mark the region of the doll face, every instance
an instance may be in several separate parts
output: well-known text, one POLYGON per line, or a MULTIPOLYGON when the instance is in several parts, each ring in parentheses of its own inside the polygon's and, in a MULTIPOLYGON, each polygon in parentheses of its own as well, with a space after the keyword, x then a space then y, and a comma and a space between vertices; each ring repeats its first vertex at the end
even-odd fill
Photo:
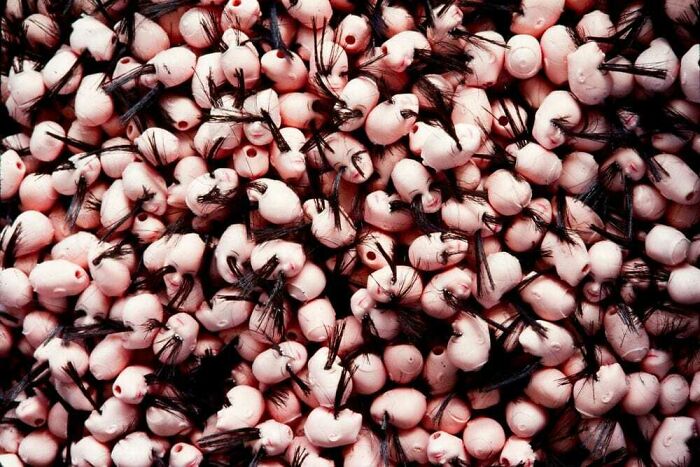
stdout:
POLYGON ((258 245, 251 251, 251 264, 254 270, 259 269, 274 258, 274 262, 278 265, 274 268, 270 277, 274 277, 281 272, 287 277, 293 277, 301 271, 306 258, 301 245, 296 243, 289 242, 281 240, 272 240, 258 245))
POLYGON ((435 233, 421 236, 414 240, 409 249, 409 258, 413 266, 420 270, 434 270, 448 267, 459 262, 465 257, 469 243, 464 239, 450 237, 449 234, 441 234, 435 233))
POLYGON ((404 159, 396 164, 391 176, 397 191, 403 200, 410 203, 415 199, 419 198, 423 210, 430 213, 439 210, 442 202, 442 198, 439 191, 431 188, 432 180, 426 168, 421 164, 414 160, 404 159))
POLYGON ((547 96, 540 106, 535 115, 535 120, 532 134, 539 144, 546 149, 552 149, 564 144, 567 138, 561 128, 563 126, 571 129, 581 121, 581 110, 575 100, 568 92, 562 91, 554 91, 547 96))
POLYGON ((379 270, 374 272, 369 276, 367 284, 370 297, 379 302, 386 303, 397 300, 401 303, 409 303, 414 302, 419 299, 423 288, 421 280, 415 269, 407 266, 396 266, 396 276, 393 275, 391 268, 387 266, 379 270))
POLYGON ((315 88, 320 90, 326 88, 337 96, 343 89, 348 81, 348 58, 344 49, 336 43, 319 38, 316 42, 314 51, 315 55, 309 63, 309 78, 311 83, 315 88))

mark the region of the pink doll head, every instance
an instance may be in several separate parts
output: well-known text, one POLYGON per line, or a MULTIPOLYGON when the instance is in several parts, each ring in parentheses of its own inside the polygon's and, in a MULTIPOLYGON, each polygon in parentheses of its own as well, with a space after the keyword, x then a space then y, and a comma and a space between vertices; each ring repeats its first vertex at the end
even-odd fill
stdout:
POLYGON ((328 163, 334 168, 345 181, 355 184, 362 183, 368 179, 373 173, 373 166, 369 155, 365 147, 353 137, 341 132, 335 132, 328 136, 327 141, 329 150, 324 153, 328 163))
POLYGON ((653 76, 635 75, 635 80, 637 84, 647 91, 652 92, 662 92, 670 88, 676 80, 680 67, 680 63, 678 58, 673 51, 666 39, 662 38, 657 38, 652 40, 648 48, 638 55, 634 63, 635 67, 645 68, 646 67, 655 69, 661 71, 660 75, 653 76))
POLYGON ((127 404, 116 398, 113 397, 106 400, 99 410, 93 411, 85 422, 85 426, 95 439, 101 442, 108 442, 118 438, 130 431, 137 422, 138 418, 138 409, 134 406, 127 404))
POLYGON ((73 22, 72 27, 72 32, 70 36, 70 46, 74 51, 79 53, 87 50, 93 58, 99 61, 111 60, 117 42, 117 38, 114 32, 107 26, 91 16, 86 15, 73 22))
POLYGON ((252 368, 253 373, 257 380, 265 384, 275 384, 295 376, 305 365, 307 358, 306 350, 302 344, 290 341, 280 343, 277 347, 266 350, 257 356, 253 362, 252 368))
POLYGON ((444 269, 460 262, 466 255, 468 244, 466 239, 456 236, 453 238, 446 234, 433 233, 424 235, 416 238, 411 244, 409 248, 409 260, 413 266, 419 270, 428 271, 444 269))
POLYGON ((529 34, 538 37, 548 28, 556 23, 563 11, 565 2, 561 0, 548 0, 544 1, 526 0, 521 0, 519 13, 514 16, 511 26, 511 31, 518 34, 529 34))
POLYGON ((564 406, 570 399, 572 391, 572 385, 564 383, 567 376, 556 368, 544 368, 535 371, 524 391, 527 396, 536 404, 542 407, 549 408, 558 408, 564 406))
POLYGON ((467 300, 471 294, 472 274, 457 267, 453 267, 435 275, 426 286, 421 297, 421 305, 426 314, 438 318, 448 318, 457 312, 456 304, 463 300, 467 300))
POLYGON ((162 363, 171 365, 180 363, 186 359, 194 349, 196 345, 199 328, 198 322, 188 314, 184 313, 179 313, 172 316, 164 323, 164 327, 157 333, 153 341, 153 349, 154 353, 162 363))
POLYGON ((542 51, 539 43, 536 38, 528 34, 519 34, 513 36, 508 40, 504 63, 506 69, 511 76, 520 79, 527 79, 537 74, 542 66, 542 51))
POLYGON ((418 301, 422 292, 423 288, 422 282, 417 272, 414 268, 407 266, 399 265, 394 268, 386 266, 374 272, 368 277, 367 282, 368 297, 378 302, 383 303, 395 302, 402 303, 414 303, 418 301))
POLYGON ((651 445, 651 457, 653 461, 659 464, 671 464, 676 463, 680 465, 690 465, 691 454, 687 443, 689 439, 697 435, 697 430, 694 419, 687 417, 667 417, 663 421, 654 435, 651 445))
POLYGON ((576 410, 585 416, 590 417, 594 417, 599 416, 607 412, 625 397, 629 389, 629 384, 620 365, 616 363, 609 365, 604 365, 596 372, 595 377, 591 377, 575 382, 573 389, 574 399, 576 410), (592 391, 596 391, 596 398, 592 397, 592 391))
POLYGON ((464 431, 465 426, 469 420, 471 413, 469 408, 465 401, 456 397, 449 398, 443 397, 438 397, 430 400, 428 403, 427 411, 422 422, 423 426, 431 430, 442 431, 455 435, 464 431))
POLYGON ((274 90, 271 89, 257 93, 245 99, 243 109, 248 113, 255 116, 261 117, 262 120, 244 124, 244 133, 246 137, 252 144, 259 145, 269 144, 273 139, 270 127, 270 122, 278 126, 281 124, 281 117, 279 111, 279 100, 277 95, 274 90), (266 125, 264 118, 267 114, 269 118, 266 125))
POLYGON ((442 198, 440 192, 432 188, 432 179, 426 168, 416 161, 408 159, 403 159, 397 163, 392 172, 392 180, 397 191, 403 200, 408 203, 419 202, 422 210, 428 213, 432 213, 438 211, 441 206, 442 198))
POLYGON ((381 358, 375 354, 365 353, 356 357, 353 362, 357 369, 352 376, 354 391, 360 394, 373 394, 383 387, 386 381, 387 375, 381 358))
POLYGON ((321 95, 337 95, 341 92, 348 82, 348 58, 346 53, 342 46, 325 38, 325 32, 323 30, 318 38, 314 33, 313 50, 313 58, 309 62, 309 85, 321 95))
POLYGON ((356 235, 356 231, 349 217, 341 206, 337 206, 335 212, 328 201, 321 199, 307 200, 303 207, 307 217, 311 218, 311 230, 313 234, 319 242, 331 248, 336 248, 345 246, 354 242, 356 235))
POLYGON ((144 432, 140 431, 135 431, 128 434, 122 438, 113 446, 111 455, 112 459, 116 466, 132 466, 149 465, 155 461, 155 457, 159 457, 159 451, 157 443, 144 432))
POLYGON ((660 391, 660 387, 659 380, 653 374, 642 372, 638 372, 628 375, 628 379, 630 384, 630 389, 621 402, 621 406, 625 412, 638 416, 645 415, 649 413, 656 405, 659 399, 660 391))
POLYGON ((581 119, 581 110, 572 95, 565 91, 554 91, 547 96, 541 104, 536 113, 532 133, 534 138, 540 145, 546 149, 553 149, 565 143, 566 137, 564 130, 578 124, 581 119))
POLYGON ((414 388, 403 387, 389 390, 378 396, 372 403, 370 410, 373 419, 378 423, 382 423, 383 420, 396 427, 402 429, 408 429, 418 425, 425 414, 427 409, 427 402, 425 396, 414 388), (397 404, 402 400, 400 408, 397 404))
POLYGON ((41 466, 49 466, 57 457, 59 449, 59 440, 46 430, 38 430, 30 433, 20 441, 17 451, 17 455, 24 464, 19 465, 25 465, 27 464, 41 466))
POLYGON ((464 371, 475 371, 482 367, 487 362, 491 344, 487 323, 479 317, 462 312, 455 319, 452 324, 454 335, 448 342, 447 349, 447 356, 451 364, 464 371))
POLYGON ((310 411, 304 424, 304 433, 307 439, 315 446, 322 448, 326 448, 342 446, 351 444, 357 441, 360 431, 362 423, 362 416, 358 413, 354 412, 349 409, 342 409, 335 417, 332 410, 322 407, 317 407, 310 411))
POLYGON ((87 436, 76 442, 71 448, 71 461, 73 465, 80 466, 86 466, 103 464, 107 464, 111 462, 110 454, 110 450, 108 446, 98 441, 93 436, 87 436))
POLYGON ((688 49, 681 59, 680 66, 679 82, 686 98, 690 101, 696 103, 700 103, 700 92, 697 88, 697 84, 700 83, 700 66, 696 65, 700 56, 700 44, 695 44, 688 49))
POLYGON ((258 205, 258 211, 263 218, 269 222, 276 224, 286 224, 301 220, 303 216, 303 212, 298 195, 286 184, 277 180, 265 178, 259 179, 249 185, 247 190, 248 198, 252 201, 257 201, 258 205))
POLYGON ((472 34, 466 44, 465 51, 474 58, 469 62, 469 67, 472 72, 467 75, 465 81, 465 85, 483 88, 488 88, 493 86, 497 81, 503 67, 506 53, 506 43, 502 35, 495 31, 485 30, 472 34))
POLYGON ((407 135, 415 123, 419 106, 417 97, 412 94, 398 94, 393 96, 390 100, 381 102, 369 112, 364 127, 368 137, 372 143, 379 145, 388 145, 397 141, 403 136, 407 135))
POLYGON ((184 442, 180 442, 173 445, 170 451, 170 465, 173 467, 192 467, 200 464, 203 459, 203 455, 201 451, 191 444, 188 444, 184 442))
POLYGON ((548 322, 537 320, 537 328, 529 326, 519 335, 519 341, 525 351, 531 354, 541 357, 542 364, 546 366, 557 366, 561 364, 573 354, 575 349, 573 339, 569 332, 564 328, 548 322))
POLYGON ((488 460, 493 458, 499 454, 506 441, 505 434, 502 426, 496 421, 490 418, 484 417, 478 417, 468 421, 463 434, 463 440, 467 453, 471 456, 479 460, 488 460))
POLYGON ((430 435, 427 447, 427 456, 430 463, 441 465, 448 465, 451 463, 467 463, 467 456, 462 439, 443 431, 436 431, 430 435))

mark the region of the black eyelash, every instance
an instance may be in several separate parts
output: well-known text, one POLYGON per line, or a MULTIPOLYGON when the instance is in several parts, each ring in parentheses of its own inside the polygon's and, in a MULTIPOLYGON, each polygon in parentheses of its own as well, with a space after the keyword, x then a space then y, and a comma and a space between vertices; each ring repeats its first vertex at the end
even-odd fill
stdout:
POLYGON ((87 181, 84 176, 80 175, 76 189, 76 193, 72 196, 69 208, 67 209, 65 217, 67 225, 71 228, 75 226, 84 202, 88 188, 87 181))
POLYGON ((278 256, 274 255, 257 271, 251 271, 240 277, 235 285, 240 289, 243 296, 251 296, 255 288, 262 284, 262 282, 268 279, 279 264, 278 256))
POLYGON ((285 280, 284 275, 280 273, 269 291, 267 300, 263 305, 263 309, 257 323, 260 328, 265 327, 266 323, 271 322, 276 335, 284 335, 285 329, 285 311, 284 307, 285 289, 284 290, 285 280))
POLYGON ((52 132, 46 132, 46 134, 52 138, 62 142, 68 146, 72 146, 77 148, 87 153, 98 150, 99 148, 98 146, 76 139, 68 136, 64 136, 58 135, 52 132))
POLYGON ((2 265, 3 269, 12 267, 16 259, 16 249, 21 237, 23 228, 20 221, 13 229, 11 225, 4 228, 0 237, 0 248, 3 252, 2 265), (11 228, 12 233, 7 240, 5 245, 5 236, 11 228))
POLYGON ((195 277, 191 274, 184 274, 181 279, 182 281, 176 292, 172 296, 166 305, 166 308, 174 310, 179 311, 182 306, 185 302, 193 290, 195 285, 195 277))
POLYGON ((289 398, 289 395, 286 391, 287 388, 284 386, 273 386, 265 392, 266 399, 270 401, 273 405, 279 408, 285 407, 289 398))
POLYGON ((334 402, 333 407, 334 417, 337 419, 342 408, 342 400, 345 395, 348 391, 349 385, 352 380, 352 376, 357 369, 357 366, 353 365, 349 368, 343 366, 334 397, 334 402))
POLYGON ((429 79, 422 77, 415 83, 418 89, 427 99, 437 122, 455 142, 458 149, 462 151, 462 147, 456 134, 456 130, 452 121, 452 95, 447 95, 440 89, 432 83, 429 79))
POLYGON ((306 449, 301 446, 296 446, 291 463, 290 462, 290 467, 303 467, 303 466, 310 454, 306 449))
POLYGON ((224 453, 237 448, 246 443, 260 439, 261 434, 259 429, 246 427, 234 430, 213 434, 200 438, 197 443, 200 448, 209 454, 216 453, 224 453))
POLYGON ((340 197, 340 183, 342 179, 342 176, 346 169, 344 166, 339 168, 334 178, 331 193, 328 199, 329 208, 333 214, 334 218, 334 225, 336 229, 340 229, 342 220, 341 216, 340 197))
POLYGON ((346 321, 336 322, 334 326, 333 330, 330 336, 328 346, 329 349, 326 361, 324 367, 325 370, 330 370, 338 354, 346 326, 346 321))
POLYGON ((289 376, 292 381, 304 394, 308 396, 311 392, 311 388, 309 386, 306 381, 305 381, 295 373, 293 371, 289 363, 286 367, 287 372, 289 376))
POLYGON ((155 64, 144 64, 129 71, 129 72, 122 74, 106 83, 102 85, 103 91, 109 94, 111 94, 115 92, 131 81, 145 74, 152 74, 156 72, 155 64))
POLYGON ((292 57, 291 52, 283 40, 281 32, 277 10, 277 6, 276 2, 270 2, 269 12, 270 30, 270 40, 273 49, 280 50, 284 53, 286 57, 292 57))
POLYGON ((15 399, 27 389, 34 386, 47 379, 50 374, 48 361, 44 361, 32 368, 18 381, 8 391, 4 392, 0 400, 0 415, 3 416, 16 404, 15 399))
POLYGON ((260 228, 256 228, 252 230, 252 234, 256 241, 261 243, 272 240, 279 239, 288 238, 307 231, 311 224, 304 222, 283 226, 268 226, 260 228))
POLYGON ((313 41, 313 57, 317 71, 313 77, 314 82, 322 93, 324 97, 336 101, 338 97, 327 85, 324 78, 330 75, 331 71, 342 55, 344 50, 338 43, 334 41, 328 58, 329 62, 325 63, 324 51, 323 46, 326 41, 326 28, 327 24, 325 19, 321 27, 320 39, 317 34, 318 30, 314 17, 312 24, 314 34, 313 41))
POLYGON ((149 192, 144 188, 144 193, 135 201, 133 206, 130 211, 119 219, 112 223, 109 227, 105 227, 100 237, 100 241, 108 241, 127 220, 137 215, 142 211, 144 203, 151 200, 155 197, 155 193, 149 192))
POLYGON ((77 370, 72 362, 68 362, 62 369, 65 374, 69 377, 78 388, 87 401, 88 401, 95 411, 102 413, 101 412, 99 405, 94 399, 90 393, 90 390, 86 387, 77 370))
POLYGON ((291 148, 280 131, 279 127, 275 123, 267 110, 262 109, 261 113, 263 121, 268 127, 271 133, 276 144, 281 152, 289 152, 291 148))
POLYGON ((107 319, 97 323, 86 325, 64 327, 60 332, 61 339, 68 341, 81 341, 96 337, 102 337, 116 333, 132 331, 131 328, 118 321, 107 319))
POLYGON ((495 290, 495 285, 488 263, 483 244, 483 240, 481 230, 478 230, 474 236, 474 242, 476 266, 477 283, 476 294, 479 297, 483 295, 484 291, 484 286, 483 281, 485 272, 488 279, 491 290, 495 290))
POLYGON ((509 46, 504 42, 492 39, 490 39, 468 31, 460 27, 459 27, 449 31, 450 36, 454 38, 463 39, 476 47, 483 48, 485 43, 497 46, 505 49, 509 49, 509 46))
POLYGON ((645 66, 640 66, 632 64, 627 64, 604 62, 597 68, 605 71, 612 72, 616 72, 636 75, 637 76, 645 76, 660 79, 665 79, 667 74, 666 70, 645 66))

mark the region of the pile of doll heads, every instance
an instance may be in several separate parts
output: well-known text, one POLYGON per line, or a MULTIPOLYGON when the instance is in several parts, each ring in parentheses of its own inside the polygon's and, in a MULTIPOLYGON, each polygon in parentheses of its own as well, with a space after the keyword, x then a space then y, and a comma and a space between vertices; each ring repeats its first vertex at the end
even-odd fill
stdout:
POLYGON ((609 465, 670 467, 700 465, 700 388, 700 3, 696 0, 6 0, 1 25, 2 153, 0 157, 0 463, 3 467, 67 465, 82 467, 214 466, 309 467, 609 465))

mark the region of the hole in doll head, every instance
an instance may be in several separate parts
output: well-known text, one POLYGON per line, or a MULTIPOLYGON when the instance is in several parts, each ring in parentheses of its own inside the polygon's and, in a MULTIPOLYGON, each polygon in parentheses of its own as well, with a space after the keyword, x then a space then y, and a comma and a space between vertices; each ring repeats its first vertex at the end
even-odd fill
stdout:
POLYGON ((116 395, 120 395, 122 391, 121 387, 119 385, 115 385, 113 389, 114 394, 116 395))
POLYGON ((178 121, 176 125, 179 129, 183 129, 187 127, 188 125, 189 124, 185 121, 178 121))
POLYGON ((351 45, 353 45, 356 41, 355 37, 352 35, 347 35, 345 38, 345 40, 346 44, 351 45))
POLYGON ((372 252, 374 251, 370 251, 368 252, 367 252, 366 256, 368 260, 372 261, 376 259, 376 253, 372 252))
POLYGON ((432 352, 434 355, 438 355, 438 356, 443 354, 445 349, 443 346, 437 346, 433 348, 432 352))
MULTIPOLYGON (((17 161, 16 164, 17 169, 22 170, 23 166, 24 167, 22 162, 21 161, 17 161)), ((690 199, 689 197, 688 199, 690 199)))
POLYGON ((418 129, 419 131, 419 126, 417 125, 413 125, 412 129, 411 127, 411 132, 413 133, 417 133, 418 129))
POLYGON ((80 278, 82 277, 82 271, 78 270, 77 269, 74 273, 75 278, 79 279, 80 278))
POLYGON ((241 5, 241 0, 232 0, 232 6, 236 7, 241 5))
MULTIPOLYGON (((183 450, 183 446, 180 444, 178 444, 173 447, 173 452, 178 453, 182 451, 183 450)), ((237 1, 239 0, 235 0, 237 1)))
POLYGON ((131 58, 129 57, 124 57, 126 58, 122 58, 120 61, 121 64, 127 64, 131 62, 131 58))
POLYGON ((432 435, 433 440, 434 439, 436 439, 440 438, 441 434, 440 432, 437 432, 432 435))
POLYGON ((143 222, 147 220, 148 216, 146 213, 141 213, 137 216, 137 220, 143 222))
POLYGON ((254 157, 257 155, 257 152, 254 147, 253 149, 252 147, 246 150, 246 153, 247 157, 253 158, 254 157))
POLYGON ((285 57, 285 55, 283 51, 281 50, 277 50, 276 55, 276 57, 280 59, 284 59, 285 57))

